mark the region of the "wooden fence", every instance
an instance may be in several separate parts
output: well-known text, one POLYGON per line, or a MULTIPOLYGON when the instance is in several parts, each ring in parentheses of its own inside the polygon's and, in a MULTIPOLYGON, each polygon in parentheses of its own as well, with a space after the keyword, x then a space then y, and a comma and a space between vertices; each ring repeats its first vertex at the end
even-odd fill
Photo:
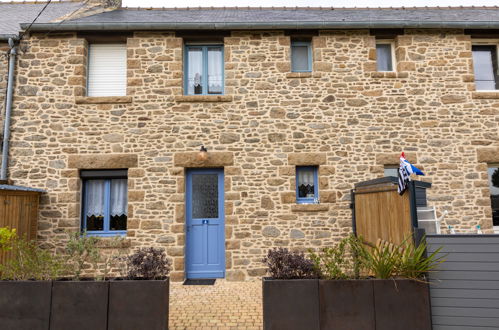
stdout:
POLYGON ((428 244, 428 252, 433 252, 442 247, 440 254, 447 260, 438 267, 439 271, 430 273, 430 292, 432 311, 433 330, 478 330, 499 329, 499 235, 428 235, 426 239, 428 244))
MULTIPOLYGON (((42 191, 37 189, 32 189, 24 187, 14 186, 0 185, 0 227, 15 228, 20 237, 26 236, 29 239, 36 239, 38 214, 39 198, 42 191)), ((7 252, 0 252, 0 263, 4 262, 11 255, 7 252)))
POLYGON ((379 179, 358 183, 352 192, 353 222, 354 231, 357 236, 361 236, 365 241, 375 244, 378 240, 387 241, 396 244, 400 244, 408 237, 412 236, 415 228, 417 228, 417 206, 426 206, 426 194, 425 189, 431 187, 431 184, 418 181, 411 181, 408 190, 402 196, 397 193, 397 178, 393 177, 387 177, 379 179))

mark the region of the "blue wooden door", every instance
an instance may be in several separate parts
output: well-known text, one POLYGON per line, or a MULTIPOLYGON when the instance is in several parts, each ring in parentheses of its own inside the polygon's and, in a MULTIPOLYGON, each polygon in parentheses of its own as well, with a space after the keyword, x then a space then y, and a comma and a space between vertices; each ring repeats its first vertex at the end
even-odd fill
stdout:
POLYGON ((224 220, 224 182, 223 169, 193 169, 187 171, 186 190, 186 277, 190 279, 203 278, 224 278, 225 274, 225 243, 224 220))

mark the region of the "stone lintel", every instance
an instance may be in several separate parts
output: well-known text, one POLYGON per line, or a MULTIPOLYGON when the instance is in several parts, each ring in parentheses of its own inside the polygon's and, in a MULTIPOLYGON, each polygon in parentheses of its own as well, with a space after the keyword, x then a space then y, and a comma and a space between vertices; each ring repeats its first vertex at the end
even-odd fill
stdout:
POLYGON ((116 96, 100 97, 96 97, 83 96, 79 97, 75 97, 75 103, 78 104, 104 104, 125 103, 131 103, 132 101, 132 97, 130 96, 116 96))
POLYGON ((173 98, 177 102, 190 102, 194 103, 199 102, 230 102, 234 99, 232 95, 178 95, 173 98))
POLYGON ((86 154, 82 155, 69 155, 68 164, 68 168, 89 169, 124 169, 129 168, 138 167, 138 156, 135 154, 86 154))
POLYGON ((232 152, 212 152, 208 151, 208 159, 204 161, 198 159, 199 152, 194 152, 174 153, 174 165, 180 167, 193 167, 191 168, 200 167, 217 167, 232 166, 234 163, 234 157, 232 152))
MULTIPOLYGON (((400 156, 401 152, 391 152, 389 153, 380 153, 376 154, 376 164, 387 165, 398 165, 400 162, 400 156)), ((414 152, 406 152, 405 155, 407 160, 412 163, 417 163, 417 154, 414 152)))
POLYGON ((483 92, 477 91, 479 92, 473 92, 472 94, 472 98, 475 99, 499 99, 499 92, 483 92))
POLYGON ((288 154, 288 164, 290 165, 305 166, 313 166, 322 165, 326 164, 327 159, 326 158, 326 153, 308 153, 304 152, 302 153, 292 153, 288 154))
POLYGON ((329 205, 321 204, 296 204, 291 206, 291 211, 296 212, 319 212, 328 211, 329 209, 329 205))
POLYGON ((491 147, 487 148, 481 148, 477 149, 477 154, 478 162, 487 163, 499 163, 499 147, 491 147))

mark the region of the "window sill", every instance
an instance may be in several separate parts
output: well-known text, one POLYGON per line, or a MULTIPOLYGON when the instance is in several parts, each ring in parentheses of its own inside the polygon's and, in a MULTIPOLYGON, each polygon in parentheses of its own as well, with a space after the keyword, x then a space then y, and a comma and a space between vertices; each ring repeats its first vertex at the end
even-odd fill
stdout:
POLYGON ((472 93, 472 98, 475 99, 499 99, 499 91, 478 91, 472 93))
POLYGON ((126 236, 118 235, 110 237, 111 236, 93 236, 98 238, 97 246, 104 249, 109 248, 109 249, 114 248, 130 248, 131 246, 131 240, 126 238, 124 237, 126 236), (116 238, 120 238, 119 240, 116 238))
POLYGON ((291 206, 291 211, 294 212, 317 212, 328 211, 329 209, 329 205, 323 204, 296 204, 291 206))
POLYGON ((385 72, 378 71, 374 72, 371 72, 371 78, 406 78, 408 77, 408 73, 407 72, 403 72, 387 71, 385 72))
POLYGON ((132 101, 132 97, 130 96, 117 96, 97 97, 93 97, 86 96, 82 97, 76 97, 75 99, 75 103, 78 104, 104 104, 125 103, 131 103, 132 101))
POLYGON ((177 102, 232 102, 233 100, 233 96, 231 95, 178 95, 173 98, 177 102))
POLYGON ((309 78, 313 77, 313 73, 311 72, 290 72, 286 74, 286 78, 309 78))

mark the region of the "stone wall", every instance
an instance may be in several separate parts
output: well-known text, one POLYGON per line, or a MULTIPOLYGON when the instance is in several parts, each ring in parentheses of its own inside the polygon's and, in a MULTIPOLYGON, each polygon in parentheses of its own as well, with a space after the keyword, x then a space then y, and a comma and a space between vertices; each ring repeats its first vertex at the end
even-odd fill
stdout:
POLYGON ((48 189, 42 198, 38 238, 45 247, 60 247, 64 229, 79 229, 81 188, 77 170, 88 168, 129 168, 129 207, 128 238, 132 246, 163 246, 174 262, 173 279, 183 278, 184 257, 184 169, 206 165, 196 163, 192 156, 202 143, 208 148, 212 166, 224 166, 227 278, 235 281, 265 274, 261 260, 268 248, 280 246, 301 249, 326 247, 351 232, 350 190, 354 183, 383 176, 383 164, 397 164, 400 151, 409 152, 412 161, 426 173, 433 186, 428 192, 429 204, 450 212, 447 221, 459 230, 467 230, 479 223, 484 229, 491 229, 491 213, 486 167, 489 161, 499 162, 499 94, 474 92, 470 37, 456 30, 408 30, 396 39, 397 73, 375 73, 375 39, 367 30, 321 31, 313 39, 313 73, 290 73, 290 39, 282 31, 236 32, 225 38, 225 97, 182 97, 182 39, 169 32, 137 32, 128 41, 128 98, 85 98, 87 42, 70 33, 39 39, 36 34, 27 40, 28 51, 21 55, 14 104, 10 176, 14 183, 48 189), (295 165, 319 165, 321 203, 317 205, 296 205, 295 200, 295 165))

